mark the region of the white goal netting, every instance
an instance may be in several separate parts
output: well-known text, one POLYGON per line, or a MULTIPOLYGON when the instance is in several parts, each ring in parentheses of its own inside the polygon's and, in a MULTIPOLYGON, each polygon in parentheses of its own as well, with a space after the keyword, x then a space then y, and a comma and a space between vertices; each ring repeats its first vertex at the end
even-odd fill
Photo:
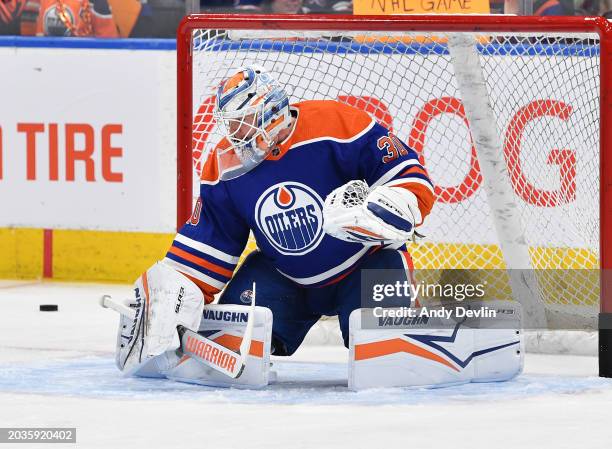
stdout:
MULTIPOLYGON (((437 203, 421 231, 428 239, 409 246, 416 269, 472 269, 537 268, 538 301, 545 310, 549 328, 595 328, 599 302, 598 272, 599 254, 599 47, 597 34, 488 34, 460 33, 463 42, 470 42, 475 60, 451 59, 450 43, 459 33, 405 34, 368 32, 339 35, 334 32, 271 36, 271 32, 225 32, 218 30, 196 30, 193 35, 193 147, 197 170, 221 137, 212 118, 215 88, 239 67, 253 62, 265 66, 287 87, 291 103, 309 99, 335 99, 365 110, 419 153, 436 186, 437 203), (485 161, 475 141, 488 133, 497 136, 497 159, 485 161), (527 266, 517 266, 513 241, 523 239, 527 266), (491 112, 477 133, 469 118, 485 110, 491 112), (471 91, 472 72, 484 76, 484 86, 471 91), (497 190, 504 190, 509 203, 491 203, 497 190), (459 70, 467 71, 467 83, 456 78, 459 70), (473 111, 466 110, 467 98, 471 97, 473 111), (504 224, 511 234, 502 236, 504 224)), ((499 288, 500 295, 512 299, 510 288, 499 288)), ((250 242, 247 252, 253 249, 256 242, 250 242)))

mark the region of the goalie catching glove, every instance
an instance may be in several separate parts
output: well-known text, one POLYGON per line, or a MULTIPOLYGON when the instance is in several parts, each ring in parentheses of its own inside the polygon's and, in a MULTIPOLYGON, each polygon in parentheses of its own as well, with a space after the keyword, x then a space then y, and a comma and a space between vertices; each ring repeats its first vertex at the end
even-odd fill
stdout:
POLYGON ((324 223, 323 227, 326 233, 344 241, 357 242, 366 245, 374 245, 400 243, 406 242, 413 237, 415 225, 422 221, 417 199, 413 193, 403 188, 396 187, 380 186, 370 189, 364 181, 353 180, 333 191, 326 198, 323 210, 324 223))

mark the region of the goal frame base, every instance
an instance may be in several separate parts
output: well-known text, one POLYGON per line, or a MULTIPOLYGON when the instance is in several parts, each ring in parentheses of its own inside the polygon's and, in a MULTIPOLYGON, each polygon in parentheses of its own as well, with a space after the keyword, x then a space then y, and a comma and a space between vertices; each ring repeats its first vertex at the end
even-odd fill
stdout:
POLYGON ((601 377, 612 378, 612 313, 599 313, 599 376, 601 377))

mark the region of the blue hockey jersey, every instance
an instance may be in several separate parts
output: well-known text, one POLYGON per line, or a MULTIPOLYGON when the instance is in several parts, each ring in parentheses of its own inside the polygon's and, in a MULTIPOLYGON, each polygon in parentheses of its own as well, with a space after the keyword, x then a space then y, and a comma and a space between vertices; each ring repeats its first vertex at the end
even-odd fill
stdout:
POLYGON ((191 219, 180 230, 167 254, 165 262, 188 276, 202 288, 208 302, 230 279, 252 230, 258 247, 280 273, 304 287, 318 287, 336 282, 358 266, 361 259, 378 248, 339 240, 323 232, 323 206, 325 198, 333 190, 351 180, 365 180, 369 186, 385 185, 408 189, 416 195, 423 219, 430 211, 434 201, 434 189, 425 169, 420 163, 416 153, 365 112, 339 102, 318 100, 301 102, 291 106, 298 116, 291 135, 258 166, 240 177, 228 180, 220 180, 220 167, 228 165, 219 163, 220 150, 230 144, 224 139, 210 155, 202 171, 200 196, 191 219))

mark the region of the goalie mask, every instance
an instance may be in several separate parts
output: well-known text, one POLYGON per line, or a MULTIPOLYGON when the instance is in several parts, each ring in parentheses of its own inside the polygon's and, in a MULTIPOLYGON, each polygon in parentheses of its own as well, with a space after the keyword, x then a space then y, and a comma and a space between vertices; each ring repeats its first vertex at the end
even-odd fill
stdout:
POLYGON ((233 148, 223 150, 234 154, 219 154, 221 179, 233 179, 251 170, 265 159, 271 150, 276 136, 290 125, 290 117, 288 96, 273 77, 262 67, 252 65, 241 69, 227 80, 219 87, 216 98, 215 118, 233 148))

